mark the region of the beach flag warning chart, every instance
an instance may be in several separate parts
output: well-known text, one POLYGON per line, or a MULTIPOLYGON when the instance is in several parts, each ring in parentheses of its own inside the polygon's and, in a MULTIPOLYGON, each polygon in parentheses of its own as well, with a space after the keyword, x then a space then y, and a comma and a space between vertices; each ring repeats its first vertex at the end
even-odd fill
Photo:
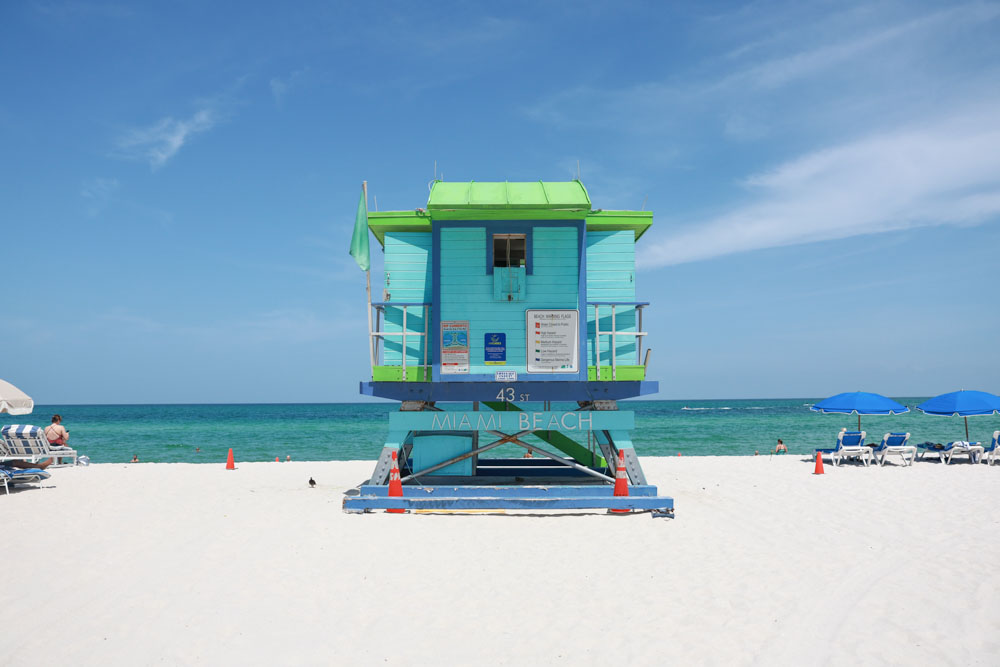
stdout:
POLYGON ((527 340, 527 372, 532 373, 578 373, 579 363, 579 312, 575 310, 526 310, 527 340))

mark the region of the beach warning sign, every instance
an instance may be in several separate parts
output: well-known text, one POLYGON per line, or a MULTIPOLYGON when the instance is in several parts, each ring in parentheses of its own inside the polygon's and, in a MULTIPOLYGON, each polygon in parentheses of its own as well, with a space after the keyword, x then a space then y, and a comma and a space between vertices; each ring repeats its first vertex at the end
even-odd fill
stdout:
POLYGON ((579 369, 579 310, 526 310, 527 342, 527 373, 576 373, 579 369))
POLYGON ((457 374, 470 372, 469 339, 469 321, 441 321, 441 374, 457 374))

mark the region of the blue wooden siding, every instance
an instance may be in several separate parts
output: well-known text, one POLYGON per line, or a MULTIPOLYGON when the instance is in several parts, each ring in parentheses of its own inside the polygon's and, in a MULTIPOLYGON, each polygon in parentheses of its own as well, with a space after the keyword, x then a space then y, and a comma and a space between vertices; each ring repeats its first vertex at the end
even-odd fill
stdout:
MULTIPOLYGON (((386 232, 384 240, 385 255, 384 259, 386 302, 430 303, 432 298, 432 264, 431 260, 432 236, 430 232, 386 232)), ((387 365, 402 365, 402 340, 400 336, 385 337, 382 364, 387 365)), ((407 336, 407 366, 423 365, 424 341, 422 336, 407 336)), ((382 330, 388 332, 402 332, 402 309, 387 307, 382 330)), ((424 329, 423 309, 418 307, 407 307, 407 333, 422 333, 424 329)), ((433 363, 433 344, 428 351, 428 364, 433 363)), ((378 294, 373 294, 373 302, 382 300, 378 294)), ((433 342, 433 332, 429 332, 429 336, 433 342)))
MULTIPOLYGON (((587 233, 587 302, 635 302, 635 245, 634 230, 619 231, 595 231, 587 233)), ((611 337, 602 335, 604 331, 610 331, 612 327, 611 306, 601 306, 600 311, 601 349, 601 366, 610 366, 611 337)), ((616 363, 626 365, 636 363, 636 339, 632 335, 617 338, 616 363)), ((615 328, 620 331, 636 331, 636 312, 634 308, 616 307, 615 328)), ((588 337, 587 356, 589 365, 594 366, 597 360, 594 350, 595 320, 595 307, 588 306, 588 337)))
POLYGON ((468 320, 470 324, 470 374, 492 374, 497 370, 512 370, 522 373, 526 372, 526 338, 525 311, 529 309, 577 309, 578 303, 579 257, 577 247, 577 230, 573 227, 534 227, 532 231, 533 274, 526 276, 525 300, 517 302, 494 301, 493 277, 483 270, 489 240, 485 227, 441 228, 440 320, 468 320), (484 365, 484 338, 486 333, 506 333, 507 365, 484 365))

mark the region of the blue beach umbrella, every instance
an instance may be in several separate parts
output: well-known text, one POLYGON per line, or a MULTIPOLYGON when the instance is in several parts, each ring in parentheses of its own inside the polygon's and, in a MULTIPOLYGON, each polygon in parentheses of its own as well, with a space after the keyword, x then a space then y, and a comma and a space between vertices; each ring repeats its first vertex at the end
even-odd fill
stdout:
POLYGON ((930 399, 917 406, 917 409, 926 414, 937 416, 961 416, 965 418, 966 441, 969 441, 968 423, 967 416, 991 415, 1000 413, 1000 397, 987 392, 962 390, 940 395, 930 399))
POLYGON ((811 406, 810 410, 823 413, 858 414, 858 430, 861 431, 861 415, 894 415, 909 412, 909 408, 887 397, 876 393, 862 392, 847 392, 833 396, 811 406))

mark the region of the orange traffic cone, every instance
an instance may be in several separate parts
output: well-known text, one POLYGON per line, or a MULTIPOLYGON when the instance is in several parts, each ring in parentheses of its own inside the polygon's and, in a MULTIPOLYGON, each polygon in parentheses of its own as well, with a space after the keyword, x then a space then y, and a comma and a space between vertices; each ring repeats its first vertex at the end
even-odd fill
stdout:
MULTIPOLYGON (((624 452, 619 449, 618 461, 613 496, 618 497, 629 497, 627 475, 625 467, 624 456, 624 452)), ((617 509, 613 508, 609 510, 612 513, 630 513, 629 509, 617 509)))
POLYGON ((821 452, 816 452, 816 460, 814 472, 815 475, 819 475, 824 474, 824 468, 821 456, 821 452))
MULTIPOLYGON (((392 462, 389 475, 388 494, 389 497, 403 497, 400 474, 397 461, 397 452, 392 450, 392 462)), ((401 508, 387 508, 386 513, 406 513, 406 510, 401 508)))
POLYGON ((226 470, 234 470, 235 468, 233 449, 229 448, 226 466, 226 470))

